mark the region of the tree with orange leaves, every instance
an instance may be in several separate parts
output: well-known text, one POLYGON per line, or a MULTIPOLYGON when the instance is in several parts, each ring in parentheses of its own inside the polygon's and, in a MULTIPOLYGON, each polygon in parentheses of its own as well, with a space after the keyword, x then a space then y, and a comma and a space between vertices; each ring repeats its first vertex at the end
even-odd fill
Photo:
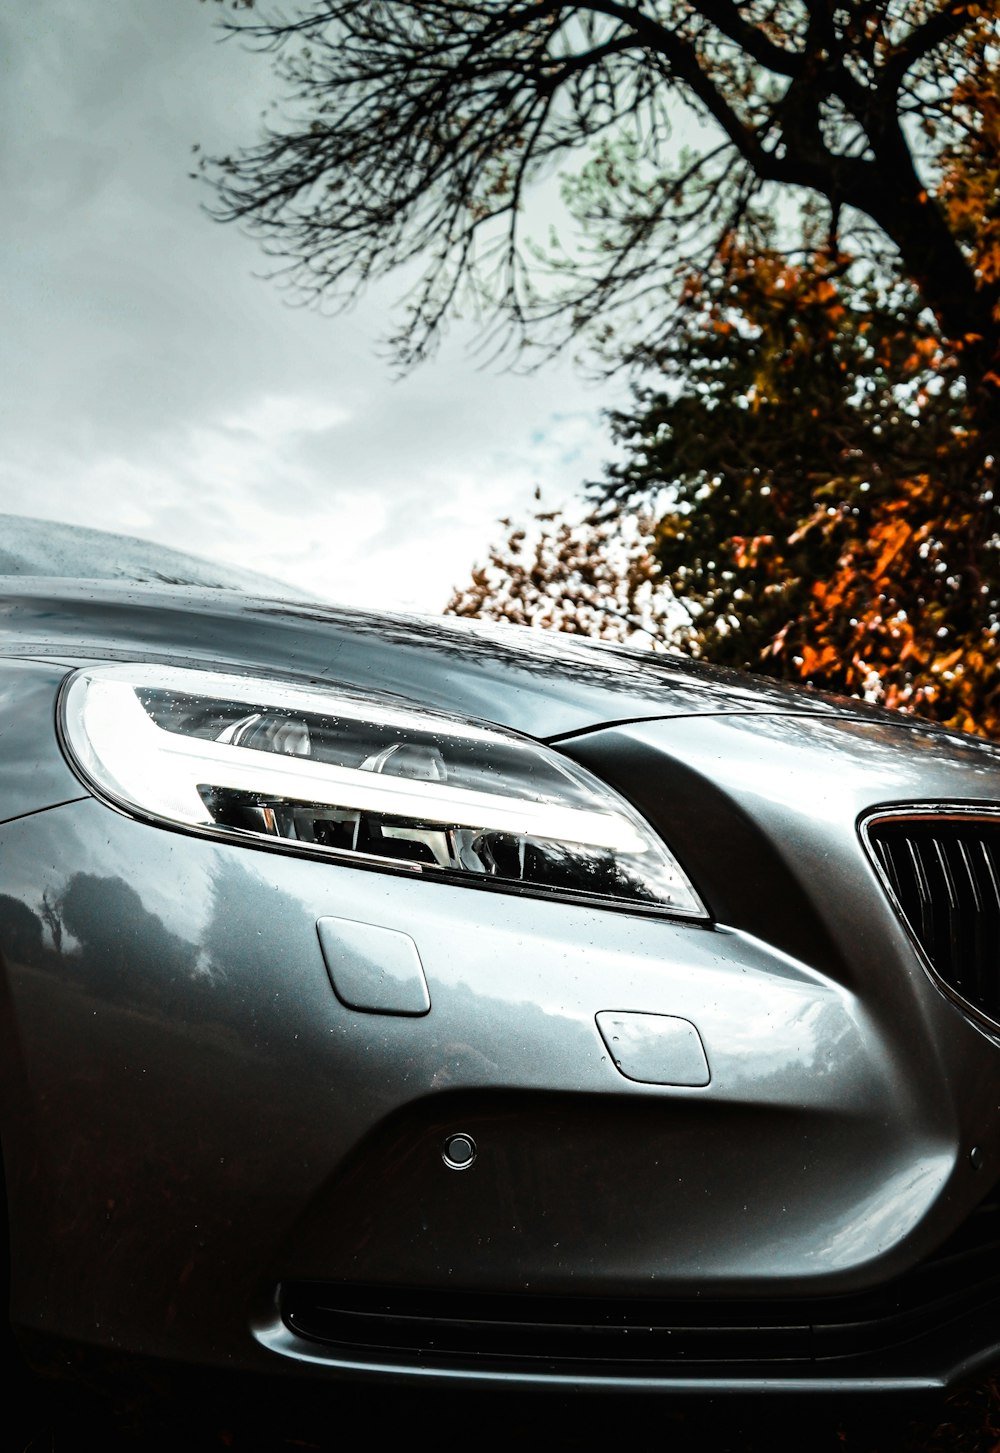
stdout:
POLYGON ((589 522, 550 521, 529 573, 517 557, 524 531, 516 531, 449 606, 454 613, 529 619, 533 602, 547 601, 549 625, 627 639, 618 610, 603 614, 601 581, 620 528, 666 494, 671 504, 649 527, 628 569, 645 584, 645 630, 655 620, 664 640, 701 658, 883 701, 968 729, 1000 735, 1000 534, 995 461, 977 421, 959 361, 911 286, 856 277, 851 258, 812 251, 793 261, 761 242, 754 251, 729 252, 686 290, 673 339, 649 359, 650 374, 635 390, 635 408, 610 416, 623 459, 595 489, 600 502, 589 522), (590 577, 567 566, 589 560, 590 577))
MULTIPOLYGON (((684 326, 655 360, 668 384, 639 391, 639 416, 617 415, 613 427, 629 454, 602 489, 618 509, 672 483, 676 505, 658 524, 655 552, 668 582, 693 607, 690 647, 705 656, 918 710, 961 728, 1000 735, 1000 405, 989 355, 979 375, 968 362, 985 341, 975 334, 958 347, 906 272, 858 271, 857 259, 819 249, 794 260, 778 256, 765 242, 755 250, 736 249, 689 289, 684 326)), ((991 300, 1000 278, 1000 57, 985 46, 971 56, 953 88, 950 137, 937 155, 935 203, 969 261, 983 300, 991 300)))
POLYGON ((351 299, 367 282, 401 270, 414 282, 395 342, 403 365, 417 361, 463 305, 512 326, 521 341, 595 335, 611 361, 651 366, 663 381, 640 388, 637 416, 613 420, 627 460, 605 483, 604 508, 613 512, 671 490, 675 505, 659 525, 654 554, 692 610, 691 647, 709 655, 849 689, 881 687, 886 698, 991 731, 1000 724, 992 687, 997 616, 995 478, 1000 439, 1000 103, 997 0, 287 0, 240 0, 226 25, 276 58, 289 103, 257 143, 204 164, 217 196, 217 216, 255 230, 298 295, 322 302, 351 299), (563 187, 582 240, 540 249, 525 235, 527 194, 546 171, 574 167, 563 187))
MULTIPOLYGON (((1000 452, 1000 406, 984 333, 954 341, 900 260, 892 267, 832 247, 815 213, 804 217, 804 247, 795 255, 779 249, 776 225, 761 223, 719 249, 705 272, 687 279, 671 336, 639 356, 647 368, 632 409, 611 416, 624 459, 597 488, 603 528, 667 493, 672 502, 649 541, 662 589, 670 588, 689 610, 690 622, 676 639, 700 656, 920 711, 962 728, 1000 735, 1000 522, 997 459, 1000 452)), ((984 312, 995 320, 1000 272, 1000 57, 985 45, 971 50, 951 87, 948 136, 925 116, 929 143, 936 144, 932 204, 951 230, 970 268, 984 312)))
POLYGON ((606 510, 627 512, 669 485, 673 506, 657 523, 652 551, 670 588, 689 608, 686 647, 706 658, 913 708, 961 727, 1000 733, 1000 547, 995 462, 980 430, 960 363, 911 287, 852 279, 850 258, 811 254, 795 262, 764 250, 728 257, 688 292, 684 325, 658 359, 663 379, 637 389, 637 411, 612 416, 626 458, 601 487, 606 510))

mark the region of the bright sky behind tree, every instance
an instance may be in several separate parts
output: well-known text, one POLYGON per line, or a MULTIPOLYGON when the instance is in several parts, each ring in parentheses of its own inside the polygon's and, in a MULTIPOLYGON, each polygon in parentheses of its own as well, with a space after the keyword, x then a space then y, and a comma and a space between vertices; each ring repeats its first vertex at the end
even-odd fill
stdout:
POLYGON ((255 243, 205 217, 208 189, 190 178, 197 144, 214 155, 253 139, 273 82, 269 62, 218 38, 217 8, 190 0, 135 0, 111 6, 52 0, 40 7, 0 0, 0 41, 6 77, 0 95, 0 150, 4 174, 2 328, 6 357, 0 401, 0 511, 111 529, 263 571, 348 603, 437 610, 498 535, 496 518, 529 512, 536 483, 552 506, 578 494, 612 450, 600 410, 621 400, 625 385, 594 386, 566 358, 529 377, 489 369, 468 351, 475 332, 455 328, 437 358, 398 383, 379 348, 398 289, 371 293, 347 316, 329 317, 286 306, 255 243))

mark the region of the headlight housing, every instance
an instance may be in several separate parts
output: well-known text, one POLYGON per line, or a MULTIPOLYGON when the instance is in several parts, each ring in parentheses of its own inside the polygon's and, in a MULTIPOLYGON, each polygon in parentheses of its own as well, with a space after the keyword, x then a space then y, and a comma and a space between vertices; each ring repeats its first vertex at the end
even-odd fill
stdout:
POLYGON ((500 728, 328 688, 303 686, 226 673, 140 664, 87 667, 71 676, 62 691, 60 717, 66 755, 93 792, 131 815, 175 828, 253 845, 512 890, 566 895, 695 917, 708 916, 696 893, 666 846, 630 805, 590 773, 541 744, 500 728))

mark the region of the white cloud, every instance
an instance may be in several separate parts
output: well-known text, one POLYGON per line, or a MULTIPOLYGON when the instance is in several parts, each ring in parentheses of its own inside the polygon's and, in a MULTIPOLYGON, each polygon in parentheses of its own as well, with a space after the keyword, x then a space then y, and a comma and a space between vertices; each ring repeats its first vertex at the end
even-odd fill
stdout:
POLYGON ((73 0, 50 0, 42 10, 8 2, 0 17, 7 72, 0 102, 0 157, 8 182, 4 213, 6 272, 0 322, 11 366, 0 399, 0 510, 116 530, 286 577, 344 601, 438 609, 497 534, 496 517, 528 511, 536 482, 554 504, 573 496, 611 450, 600 406, 621 399, 584 384, 565 361, 529 378, 479 370, 463 346, 470 336, 457 327, 436 360, 395 383, 377 342, 389 329, 388 290, 373 290, 353 312, 332 319, 286 305, 276 287, 258 279, 266 264, 249 240, 206 219, 204 190, 188 178, 194 142, 213 152, 251 138, 268 94, 270 62, 216 39, 213 7, 132 0, 128 7, 82 7, 73 0))

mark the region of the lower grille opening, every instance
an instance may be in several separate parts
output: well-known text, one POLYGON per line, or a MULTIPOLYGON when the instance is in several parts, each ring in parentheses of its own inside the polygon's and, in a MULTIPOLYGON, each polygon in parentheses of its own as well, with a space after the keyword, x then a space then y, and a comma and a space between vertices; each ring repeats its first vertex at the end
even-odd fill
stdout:
POLYGON ((770 1366, 791 1374, 827 1360, 863 1358, 949 1331, 967 1337, 979 1326, 1000 1326, 1000 1196, 995 1192, 934 1255, 902 1278, 862 1294, 796 1300, 618 1299, 445 1291, 337 1283, 290 1282, 281 1286, 279 1301, 284 1321, 298 1336, 334 1347, 355 1358, 385 1357, 423 1364, 511 1366, 656 1375, 671 1367, 770 1366))

